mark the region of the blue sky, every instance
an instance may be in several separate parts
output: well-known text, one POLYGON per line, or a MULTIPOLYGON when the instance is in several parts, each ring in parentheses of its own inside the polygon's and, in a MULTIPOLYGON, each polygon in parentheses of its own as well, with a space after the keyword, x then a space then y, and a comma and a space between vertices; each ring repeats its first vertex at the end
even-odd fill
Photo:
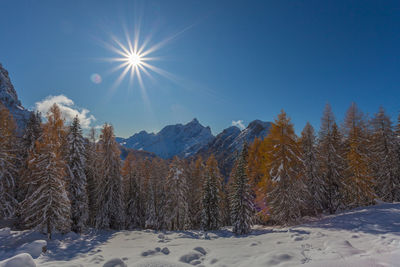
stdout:
POLYGON ((143 129, 150 131, 158 130, 168 124, 189 122, 194 116, 204 125, 209 125, 215 134, 231 125, 232 121, 243 120, 246 125, 254 119, 272 121, 282 108, 290 115, 299 133, 308 120, 318 128, 323 108, 327 102, 331 104, 339 123, 352 100, 356 102, 364 113, 374 114, 382 104, 391 116, 396 117, 400 109, 400 1, 194 1, 190 0, 174 1, 43 1, 1 0, 0 28, 0 61, 9 72, 23 105, 30 108, 50 95, 54 96, 63 95, 75 103, 70 108, 87 109, 96 119, 91 125, 100 125, 105 122, 112 122, 118 136, 128 136, 143 129), (147 96, 146 102, 139 83, 129 84, 129 79, 124 79, 118 87, 111 89, 122 70, 110 72, 117 64, 100 59, 119 56, 104 46, 113 42, 112 35, 125 43, 124 26, 133 39, 135 28, 139 28, 142 39, 151 36, 148 47, 169 39, 151 55, 160 59, 150 63, 170 73, 169 78, 150 71, 153 78, 144 77, 143 82, 147 96), (95 84, 90 78, 95 72, 102 77, 102 82, 95 84))

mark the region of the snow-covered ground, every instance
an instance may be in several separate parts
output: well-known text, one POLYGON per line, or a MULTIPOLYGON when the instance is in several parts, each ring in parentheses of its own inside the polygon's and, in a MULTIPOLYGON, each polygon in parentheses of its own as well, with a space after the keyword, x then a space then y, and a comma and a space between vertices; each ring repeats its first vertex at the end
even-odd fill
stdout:
POLYGON ((72 233, 62 236, 57 234, 53 240, 47 243, 47 251, 39 255, 45 239, 43 235, 29 231, 19 232, 0 230, 0 267, 18 266, 23 267, 20 262, 15 265, 1 261, 23 252, 22 257, 28 263, 31 254, 37 266, 115 266, 179 266, 190 266, 189 264, 200 266, 301 266, 400 266, 400 204, 381 204, 376 206, 362 208, 323 218, 300 226, 283 228, 257 226, 250 235, 239 237, 232 234, 229 229, 205 233, 201 231, 157 232, 148 230, 140 231, 93 231, 81 236, 72 233))

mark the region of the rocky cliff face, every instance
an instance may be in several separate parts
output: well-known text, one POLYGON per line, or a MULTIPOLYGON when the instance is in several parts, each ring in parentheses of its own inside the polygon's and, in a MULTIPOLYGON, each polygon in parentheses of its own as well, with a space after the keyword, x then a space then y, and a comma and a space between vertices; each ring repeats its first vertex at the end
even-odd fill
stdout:
POLYGON ((0 101, 2 105, 9 109, 15 120, 17 124, 20 131, 25 127, 26 120, 30 117, 30 111, 29 111, 23 107, 12 84, 7 70, 0 64, 0 101))
POLYGON ((244 144, 246 143, 250 144, 256 137, 263 138, 268 135, 271 126, 271 122, 264 122, 259 120, 255 120, 250 123, 247 128, 241 131, 238 127, 233 126, 226 129, 215 137, 215 139, 206 146, 205 146, 198 151, 198 155, 200 155, 204 158, 209 157, 212 153, 218 161, 220 169, 222 174, 226 177, 228 176, 239 153, 242 149, 244 144))

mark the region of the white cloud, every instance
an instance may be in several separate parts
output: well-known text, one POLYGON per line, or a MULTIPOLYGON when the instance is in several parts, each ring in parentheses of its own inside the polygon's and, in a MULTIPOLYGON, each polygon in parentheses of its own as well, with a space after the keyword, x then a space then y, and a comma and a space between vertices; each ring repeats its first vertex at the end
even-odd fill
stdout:
POLYGON ((246 128, 244 124, 243 125, 243 120, 239 120, 235 121, 232 121, 232 126, 236 126, 240 128, 242 130, 246 128))
POLYGON ((55 103, 59 106, 62 113, 67 123, 71 122, 76 115, 79 118, 82 128, 90 128, 91 123, 96 120, 94 116, 90 114, 89 115, 90 111, 88 109, 76 107, 73 102, 74 101, 63 95, 53 96, 50 95, 43 100, 35 103, 35 109, 40 112, 45 116, 52 105, 55 103))

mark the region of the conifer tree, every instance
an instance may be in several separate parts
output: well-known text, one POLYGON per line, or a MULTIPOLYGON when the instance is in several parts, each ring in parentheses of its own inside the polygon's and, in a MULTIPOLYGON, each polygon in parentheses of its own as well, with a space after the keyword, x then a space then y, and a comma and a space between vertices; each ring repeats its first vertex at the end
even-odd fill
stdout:
POLYGON ((156 202, 157 200, 157 193, 155 188, 155 184, 153 183, 151 174, 147 173, 146 186, 146 214, 145 227, 151 229, 159 229, 161 228, 160 224, 158 220, 157 211, 156 212, 157 206, 156 202))
POLYGON ((85 169, 86 160, 85 157, 85 143, 78 117, 75 117, 69 130, 67 137, 67 145, 68 145, 66 153, 67 167, 67 176, 69 196, 71 204, 71 215, 72 223, 71 227, 72 231, 79 233, 86 227, 88 218, 88 207, 87 184, 85 169))
POLYGON ((348 207, 354 207, 372 204, 376 195, 374 191, 374 180, 372 175, 371 162, 370 156, 368 154, 368 149, 369 145, 368 138, 368 130, 365 124, 363 114, 358 109, 355 103, 352 103, 347 112, 343 127, 343 132, 345 133, 346 141, 345 143, 346 147, 346 158, 347 164, 345 181, 346 187, 346 202, 348 207))
POLYGON ((184 167, 184 162, 177 157, 174 157, 169 167, 169 171, 167 176, 166 187, 166 191, 168 192, 166 221, 169 229, 172 230, 183 230, 188 228, 189 224, 189 208, 187 199, 188 193, 187 177, 185 176, 184 167))
POLYGON ((18 182, 18 193, 17 197, 20 202, 22 202, 28 193, 29 189, 28 187, 31 174, 28 165, 28 160, 30 156, 33 152, 35 148, 35 144, 37 140, 41 137, 42 133, 41 118, 41 114, 38 112, 32 112, 27 122, 23 135, 21 139, 21 146, 20 157, 21 161, 19 173, 20 178, 18 182))
POLYGON ((323 202, 325 198, 326 193, 325 189, 326 187, 324 181, 320 175, 319 168, 317 160, 316 139, 313 128, 308 121, 302 132, 300 141, 301 143, 302 165, 302 175, 305 183, 309 192, 309 197, 307 200, 307 208, 311 213, 315 215, 323 210, 323 202))
POLYGON ((27 122, 22 138, 22 145, 24 149, 25 154, 24 154, 23 158, 27 158, 29 153, 29 151, 33 151, 36 141, 37 140, 38 140, 42 134, 41 119, 41 114, 38 112, 32 112, 27 122))
POLYGON ((61 136, 65 136, 64 129, 64 121, 61 116, 61 111, 55 103, 50 109, 47 118, 48 122, 44 126, 42 139, 36 141, 34 152, 31 154, 28 167, 31 171, 30 185, 32 189, 22 203, 22 217, 26 227, 40 230, 48 234, 49 240, 54 231, 68 232, 70 229, 70 202, 68 198, 65 180, 66 172, 66 164, 62 156, 62 143, 61 136))
POLYGON ((99 165, 100 171, 99 180, 96 184, 96 206, 97 210, 96 219, 96 227, 100 229, 122 229, 124 221, 123 206, 123 202, 122 179, 120 171, 121 164, 120 153, 114 134, 112 125, 104 124, 100 137, 99 146, 99 165))
POLYGON ((141 162, 136 159, 132 153, 129 153, 124 162, 122 170, 124 181, 125 208, 125 224, 127 229, 132 229, 142 227, 144 226, 144 221, 145 211, 143 193, 143 186, 141 168, 144 166, 141 166, 141 162))
MULTIPOLYGON (((231 221, 231 199, 233 182, 234 178, 233 177, 237 167, 237 160, 231 165, 233 165, 228 178, 226 179, 222 176, 221 180, 219 193, 220 199, 220 203, 219 207, 220 213, 220 226, 227 226, 232 224, 231 221)), ((239 153, 237 150, 235 158, 238 159, 239 157, 239 153)))
POLYGON ((220 204, 221 200, 220 189, 221 191, 221 178, 218 167, 218 163, 212 154, 208 160, 207 159, 204 176, 205 175, 203 187, 202 208, 202 220, 201 224, 203 230, 216 230, 220 228, 221 222, 220 204))
POLYGON ((10 218, 13 216, 17 206, 16 191, 17 176, 16 163, 17 155, 15 147, 17 138, 16 137, 16 126, 12 116, 9 112, 7 108, 0 106, 0 218, 10 218))
POLYGON ((396 137, 396 141, 398 141, 400 137, 400 115, 399 113, 396 126, 394 128, 395 135, 396 137))
POLYGON ((156 185, 157 183, 156 178, 154 174, 155 165, 156 161, 147 159, 146 162, 144 171, 145 173, 145 181, 146 203, 146 214, 145 227, 153 229, 159 229, 159 223, 157 219, 157 214, 156 210, 157 206, 157 189, 156 185))
POLYGON ((233 227, 233 232, 240 235, 249 233, 253 224, 254 208, 253 200, 253 196, 251 188, 247 174, 247 146, 245 145, 239 157, 233 178, 233 183, 232 187, 233 191, 231 197, 231 219, 233 227))
POLYGON ((146 173, 146 190, 147 194, 146 199, 146 220, 145 224, 146 228, 156 229, 157 230, 166 228, 166 203, 167 199, 165 181, 165 176, 167 172, 167 167, 165 161, 158 159, 153 159, 147 164, 146 173))
POLYGON ((248 177, 253 190, 256 190, 258 185, 261 181, 262 179, 265 175, 265 160, 264 153, 265 155, 263 140, 259 139, 261 138, 256 137, 252 143, 248 146, 248 177))
POLYGON ((318 159, 320 175, 325 186, 325 195, 322 203, 324 208, 331 214, 334 214, 338 208, 342 205, 343 201, 343 196, 342 196, 344 184, 343 181, 343 173, 345 166, 343 148, 342 137, 335 122, 334 115, 329 104, 327 104, 325 108, 323 116, 321 120, 321 128, 319 133, 318 152, 317 157, 318 159))
POLYGON ((222 180, 221 187, 219 195, 220 195, 220 204, 219 208, 220 212, 220 226, 224 226, 231 225, 231 208, 230 197, 232 189, 231 187, 231 183, 228 179, 228 181, 222 180))
POLYGON ((165 160, 158 159, 156 162, 156 167, 153 171, 153 175, 155 178, 155 184, 156 202, 155 200, 156 206, 155 210, 157 218, 158 229, 163 229, 167 228, 167 209, 168 193, 166 190, 166 180, 165 178, 168 172, 168 165, 165 160))
POLYGON ((305 208, 305 199, 307 199, 308 191, 302 180, 299 172, 301 164, 301 156, 299 144, 292 124, 284 111, 282 111, 271 127, 271 131, 267 137, 271 145, 268 152, 271 158, 268 166, 270 178, 273 184, 272 188, 268 193, 268 204, 270 209, 271 219, 277 223, 284 224, 295 222, 301 215, 301 211, 305 208))
POLYGON ((372 130, 371 155, 373 159, 372 163, 374 168, 374 175, 376 183, 376 192, 381 199, 388 202, 398 201, 400 198, 400 182, 399 173, 400 159, 397 154, 397 150, 398 144, 396 144, 396 138, 390 118, 385 113, 384 109, 381 107, 374 117, 371 122, 372 130))
MULTIPOLYGON (((400 161, 400 113, 398 116, 397 123, 394 128, 394 141, 396 148, 397 160, 400 161)), ((396 174, 397 172, 397 178, 398 176, 400 180, 400 163, 397 167, 396 174)), ((398 201, 400 201, 400 199, 395 200, 398 201)))
POLYGON ((89 136, 85 145, 86 157, 85 162, 86 162, 85 167, 85 173, 87 180, 87 187, 86 189, 88 197, 88 208, 89 212, 88 219, 88 225, 95 226, 96 210, 97 210, 96 205, 96 190, 97 186, 96 186, 99 176, 99 166, 98 166, 100 162, 96 142, 96 130, 92 127, 89 132, 89 136))
POLYGON ((256 219, 261 222, 267 222, 269 219, 269 211, 267 205, 267 192, 272 188, 271 181, 268 170, 270 156, 268 152, 268 148, 270 147, 270 140, 266 138, 262 140, 256 137, 254 141, 249 147, 248 152, 248 172, 249 180, 253 190, 255 206, 257 213, 256 219))
POLYGON ((186 174, 188 185, 188 202, 190 226, 192 229, 196 229, 200 228, 201 219, 202 189, 204 174, 204 166, 202 158, 198 157, 197 159, 190 162, 189 166, 186 170, 186 174))

